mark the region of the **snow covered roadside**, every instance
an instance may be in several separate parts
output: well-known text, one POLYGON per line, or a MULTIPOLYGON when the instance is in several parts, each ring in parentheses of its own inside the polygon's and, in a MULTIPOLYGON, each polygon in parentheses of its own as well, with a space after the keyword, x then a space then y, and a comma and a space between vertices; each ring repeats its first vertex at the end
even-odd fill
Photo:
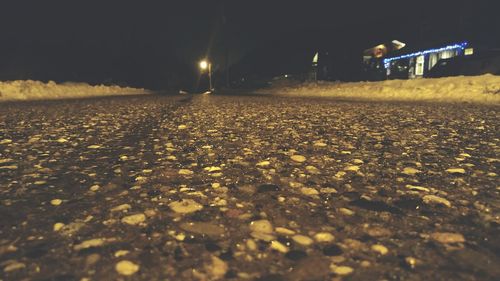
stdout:
POLYGON ((5 101, 33 100, 56 99, 79 98, 94 97, 109 96, 128 95, 147 94, 151 92, 144 89, 114 86, 108 86, 100 85, 94 86, 84 83, 69 83, 57 84, 51 81, 47 83, 37 81, 27 80, 25 81, 16 81, 0 82, 0 102, 5 101))
POLYGON ((283 96, 326 97, 374 101, 420 101, 443 102, 464 102, 486 104, 500 105, 500 76, 496 76, 488 74, 480 76, 466 76, 426 79, 402 80, 391 80, 376 82, 360 82, 348 83, 328 82, 306 83, 295 86, 285 87, 271 87, 270 89, 260 90, 259 92, 283 96))

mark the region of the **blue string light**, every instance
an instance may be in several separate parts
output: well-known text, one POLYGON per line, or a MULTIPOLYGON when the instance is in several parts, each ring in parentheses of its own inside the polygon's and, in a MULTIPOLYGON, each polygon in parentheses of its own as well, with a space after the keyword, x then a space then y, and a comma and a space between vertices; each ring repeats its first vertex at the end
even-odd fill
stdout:
POLYGON ((467 47, 468 43, 469 42, 461 42, 463 43, 459 43, 452 45, 451 45, 436 49, 431 49, 403 55, 395 57, 387 58, 383 59, 384 65, 386 69, 390 67, 390 62, 401 59, 410 58, 428 54, 441 52, 451 50, 459 49, 463 50, 467 47))

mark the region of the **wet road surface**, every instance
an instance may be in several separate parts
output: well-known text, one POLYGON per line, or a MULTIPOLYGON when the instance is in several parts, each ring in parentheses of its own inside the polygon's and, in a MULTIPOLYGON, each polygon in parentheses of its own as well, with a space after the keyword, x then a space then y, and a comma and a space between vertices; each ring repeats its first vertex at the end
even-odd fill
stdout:
POLYGON ((212 96, 197 96, 104 98, 90 100, 0 104, 0 280, 448 280, 499 280, 500 247, 499 120, 498 107, 484 106, 346 102, 324 99, 212 96))

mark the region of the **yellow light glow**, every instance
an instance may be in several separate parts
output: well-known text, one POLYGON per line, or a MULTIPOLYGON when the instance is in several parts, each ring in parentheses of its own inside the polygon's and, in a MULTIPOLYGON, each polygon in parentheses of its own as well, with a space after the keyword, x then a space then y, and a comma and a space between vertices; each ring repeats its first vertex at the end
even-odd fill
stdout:
POLYGON ((208 62, 206 60, 202 60, 204 61, 201 61, 199 65, 201 69, 205 70, 206 69, 208 68, 208 62))
POLYGON ((406 45, 406 43, 404 43, 398 40, 393 40, 392 42, 394 46, 394 49, 397 50, 404 48, 406 45))
POLYGON ((464 53, 466 56, 471 55, 475 54, 474 53, 474 49, 472 48, 466 48, 464 52, 464 53))
POLYGON ((313 64, 317 64, 318 62, 319 57, 319 53, 317 51, 313 58, 313 64))

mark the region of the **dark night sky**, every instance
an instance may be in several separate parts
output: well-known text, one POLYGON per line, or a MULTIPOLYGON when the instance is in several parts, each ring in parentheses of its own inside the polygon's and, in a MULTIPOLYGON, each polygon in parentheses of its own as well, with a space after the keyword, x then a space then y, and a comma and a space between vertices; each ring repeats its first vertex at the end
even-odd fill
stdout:
POLYGON ((219 70, 225 66, 225 54, 229 53, 229 64, 244 73, 246 68, 255 70, 266 65, 251 65, 253 55, 261 58, 261 64, 270 63, 273 67, 273 57, 281 54, 293 61, 294 54, 303 50, 327 49, 341 53, 349 51, 358 53, 364 49, 391 39, 398 39, 409 43, 469 39, 496 46, 500 45, 500 23, 497 0, 464 1, 460 0, 409 1, 401 0, 358 1, 354 0, 331 1, 270 1, 240 1, 236 0, 202 1, 170 1, 86 0, 43 1, 1 0, 0 5, 0 80, 25 79, 68 81, 85 81, 93 83, 110 82, 154 88, 178 87, 191 81, 195 73, 196 61, 209 54, 219 70))

